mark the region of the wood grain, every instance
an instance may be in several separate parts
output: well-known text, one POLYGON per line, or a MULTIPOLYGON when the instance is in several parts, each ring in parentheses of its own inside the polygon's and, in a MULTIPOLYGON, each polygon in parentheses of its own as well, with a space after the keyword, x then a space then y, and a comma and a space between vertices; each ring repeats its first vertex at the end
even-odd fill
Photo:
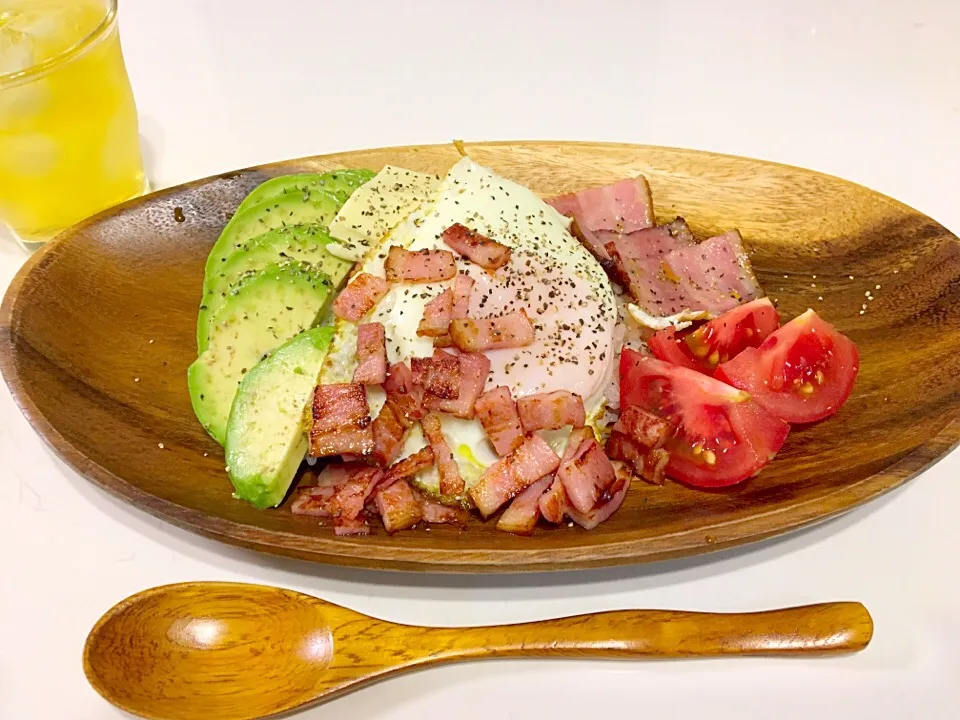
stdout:
POLYGON ((284 162, 191 183, 130 202, 74 228, 31 258, 10 286, 0 310, 0 368, 25 416, 65 461, 101 487, 177 525, 245 547, 324 562, 395 569, 504 572, 612 565, 700 553, 758 540, 825 519, 894 488, 949 451, 960 437, 960 241, 935 221, 906 206, 860 186, 806 170, 754 160, 692 151, 629 145, 548 142, 466 144, 474 159, 547 195, 641 172, 650 179, 660 221, 681 213, 701 236, 739 226, 762 284, 787 320, 811 306, 855 340, 861 350, 861 371, 852 398, 839 414, 825 422, 795 429, 775 461, 755 479, 725 491, 703 492, 676 485, 634 487, 620 512, 594 531, 542 527, 526 539, 495 531, 495 522, 474 521, 466 532, 446 527, 361 538, 335 538, 331 529, 281 509, 264 513, 232 498, 221 449, 208 438, 192 414, 184 376, 196 353, 193 335, 206 255, 232 210, 253 186, 277 174, 342 167, 378 168, 387 163, 441 173, 460 157, 453 145, 376 149, 284 162))
POLYGON ((84 652, 84 670, 96 691, 118 707, 145 717, 166 720, 242 720, 279 714, 321 699, 327 699, 380 678, 422 666, 467 660, 518 657, 656 658, 820 654, 857 651, 867 646, 873 634, 873 621, 864 606, 854 602, 831 603, 756 613, 725 614, 648 610, 622 610, 515 625, 465 628, 425 628, 385 622, 295 591, 255 585, 210 582, 162 586, 130 597, 106 613, 89 634, 84 652))

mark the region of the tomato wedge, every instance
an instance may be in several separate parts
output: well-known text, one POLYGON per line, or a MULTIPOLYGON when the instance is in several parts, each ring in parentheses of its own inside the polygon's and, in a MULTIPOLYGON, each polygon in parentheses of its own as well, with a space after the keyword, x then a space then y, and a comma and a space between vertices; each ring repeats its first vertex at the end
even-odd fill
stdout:
POLYGON ((747 349, 735 358, 719 367, 716 376, 725 382, 751 393, 757 402, 779 418, 792 423, 806 423, 822 419, 836 413, 850 396, 859 368, 859 354, 855 344, 822 319, 812 310, 808 310, 772 334, 757 349, 747 349))
POLYGON ((650 351, 659 359, 712 375, 718 365, 735 357, 747 347, 756 347, 779 327, 779 318, 776 310, 768 298, 760 298, 739 306, 716 318, 694 329, 677 331, 672 327, 659 331, 649 340, 650 351))
POLYGON ((699 372, 655 359, 624 347, 620 360, 621 407, 636 405, 669 421, 675 430, 666 445, 671 457, 666 470, 668 475, 682 482, 698 487, 720 487, 736 484, 754 475, 776 455, 787 437, 789 426, 754 402, 749 394, 699 372))

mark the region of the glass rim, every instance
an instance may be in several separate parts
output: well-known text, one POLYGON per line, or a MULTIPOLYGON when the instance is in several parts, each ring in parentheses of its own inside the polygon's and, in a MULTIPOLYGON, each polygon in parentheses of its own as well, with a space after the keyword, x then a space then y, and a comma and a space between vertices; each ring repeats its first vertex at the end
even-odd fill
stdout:
POLYGON ((118 0, 105 0, 106 12, 95 28, 82 38, 62 51, 31 66, 14 72, 6 73, 0 73, 0 88, 11 85, 18 85, 36 79, 45 75, 79 56, 96 43, 112 28, 116 20, 118 5, 118 0))

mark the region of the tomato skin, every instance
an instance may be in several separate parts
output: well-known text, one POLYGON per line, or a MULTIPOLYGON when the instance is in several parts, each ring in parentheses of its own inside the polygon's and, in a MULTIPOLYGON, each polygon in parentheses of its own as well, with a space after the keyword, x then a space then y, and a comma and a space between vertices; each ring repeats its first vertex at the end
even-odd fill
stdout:
POLYGON ((677 480, 696 487, 721 487, 736 484, 756 474, 781 449, 790 427, 755 403, 748 394, 702 373, 667 363, 625 347, 621 352, 620 367, 621 407, 636 405, 669 421, 675 430, 665 448, 671 453, 666 473, 677 480))
POLYGON ((819 317, 813 310, 808 310, 773 333, 757 349, 749 349, 718 368, 716 377, 751 394, 757 402, 779 418, 791 423, 808 423, 823 419, 837 412, 851 394, 859 368, 859 351, 853 342, 819 317))
POLYGON ((760 298, 739 306, 696 328, 677 331, 673 326, 657 332, 648 342, 650 350, 658 359, 712 375, 719 364, 733 358, 746 348, 758 346, 779 327, 779 315, 768 298, 760 298))

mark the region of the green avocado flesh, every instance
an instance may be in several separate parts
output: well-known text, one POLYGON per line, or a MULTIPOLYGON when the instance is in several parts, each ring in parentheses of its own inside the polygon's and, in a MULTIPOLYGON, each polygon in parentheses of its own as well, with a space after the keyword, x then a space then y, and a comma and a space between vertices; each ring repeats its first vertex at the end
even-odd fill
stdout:
POLYGON ((314 224, 328 227, 342 205, 335 196, 320 190, 312 190, 307 193, 287 194, 252 206, 234 215, 214 245, 207 260, 205 271, 205 280, 216 274, 220 265, 224 264, 233 253, 240 251, 249 240, 277 228, 301 224, 314 224))
POLYGON ((197 337, 198 351, 202 354, 207 348, 212 319, 229 295, 232 287, 243 278, 273 264, 291 261, 308 263, 316 270, 327 275, 331 282, 333 291, 339 289, 353 264, 335 257, 326 250, 326 245, 332 240, 324 227, 299 224, 275 229, 247 241, 238 248, 207 277, 204 284, 204 293, 197 323, 197 337))
POLYGON ((343 205, 356 188, 370 180, 375 174, 371 171, 359 168, 351 170, 339 170, 322 173, 307 173, 279 176, 266 181, 257 187, 241 202, 235 213, 239 213, 255 205, 274 200, 285 195, 296 195, 305 196, 314 190, 320 190, 332 195, 343 205))
POLYGON ((333 327, 320 327, 298 334, 260 362, 243 377, 232 406, 227 426, 225 447, 228 472, 238 497, 261 509, 279 505, 285 497, 308 448, 307 430, 308 420, 307 412, 318 376, 334 332, 333 327))
POLYGON ((256 273, 246 276, 231 290, 219 309, 211 318, 207 348, 188 370, 188 387, 195 414, 214 439, 223 444, 232 403, 243 376, 274 349, 301 332, 312 327, 323 314, 332 295, 332 284, 327 276, 305 263, 289 263, 271 265, 256 273))

